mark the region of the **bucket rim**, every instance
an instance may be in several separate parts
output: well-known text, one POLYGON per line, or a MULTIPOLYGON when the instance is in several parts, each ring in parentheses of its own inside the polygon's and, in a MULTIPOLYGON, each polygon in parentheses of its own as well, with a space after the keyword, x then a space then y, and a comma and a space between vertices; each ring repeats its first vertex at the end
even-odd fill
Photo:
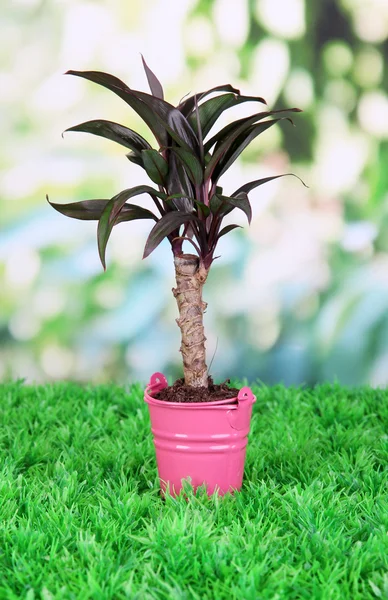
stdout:
POLYGON ((145 402, 149 404, 154 404, 160 406, 183 409, 198 408, 208 409, 211 408, 222 408, 226 407, 231 410, 234 410, 238 408, 238 400, 237 396, 230 398, 208 402, 170 402, 153 398, 152 393, 156 393, 160 390, 152 390, 153 386, 148 385, 145 390, 145 402))

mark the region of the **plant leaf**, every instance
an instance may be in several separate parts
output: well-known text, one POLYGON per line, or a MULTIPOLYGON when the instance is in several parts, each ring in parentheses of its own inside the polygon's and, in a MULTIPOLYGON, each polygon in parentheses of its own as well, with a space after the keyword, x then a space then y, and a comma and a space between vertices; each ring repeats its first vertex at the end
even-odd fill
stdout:
POLYGON ((196 196, 193 187, 183 166, 177 155, 171 152, 169 159, 169 170, 167 184, 168 195, 173 198, 173 205, 179 210, 185 212, 191 212, 193 208, 193 203, 192 198, 196 196))
POLYGON ((263 111, 247 117, 244 117, 227 125, 211 138, 204 146, 205 154, 216 144, 218 145, 222 142, 227 140, 235 131, 244 125, 248 127, 256 122, 265 118, 271 116, 281 113, 294 112, 303 112, 298 108, 293 108, 289 109, 282 109, 270 111, 263 111))
POLYGON ((222 205, 222 194, 215 193, 211 198, 210 197, 209 205, 211 213, 215 215, 220 209, 222 205))
POLYGON ((252 190, 257 187, 273 180, 279 178, 286 176, 293 176, 299 179, 304 186, 308 187, 301 178, 296 175, 292 173, 287 173, 285 174, 267 177, 256 180, 250 182, 245 184, 236 190, 232 195, 235 196, 240 193, 243 192, 249 193, 252 190))
POLYGON ((239 155, 246 146, 258 135, 282 119, 280 118, 267 121, 254 125, 249 124, 252 119, 253 123, 257 114, 247 119, 242 119, 243 123, 232 132, 225 141, 219 143, 216 147, 211 159, 207 165, 205 171, 205 181, 212 179, 215 183, 219 178, 229 167, 239 155))
MULTIPOLYGON (((51 203, 47 195, 46 194, 46 199, 51 206, 60 213, 68 217, 80 220, 99 220, 101 217, 110 199, 94 199, 64 204, 51 203)), ((134 208, 141 208, 125 202, 116 220, 116 224, 126 221, 133 220, 134 208)), ((153 218, 150 216, 144 216, 141 218, 153 218)), ((151 211, 147 211, 147 213, 151 213, 151 211)), ((157 218, 154 214, 155 220, 157 218)))
POLYGON ((212 178, 216 182, 221 176, 224 173, 228 170, 233 163, 243 151, 251 142, 255 138, 281 120, 291 120, 284 116, 283 118, 274 119, 270 121, 264 121, 258 124, 253 125, 246 130, 241 134, 237 138, 218 163, 214 170, 212 178))
POLYGON ((209 216, 210 212, 210 208, 202 202, 195 200, 194 201, 194 202, 198 208, 200 208, 202 212, 205 217, 209 216))
POLYGON ((192 221, 199 221, 197 217, 193 213, 189 213, 180 211, 174 211, 166 214, 160 219, 152 229, 147 240, 144 251, 143 258, 148 257, 151 253, 162 241, 166 237, 181 226, 183 224, 192 221))
POLYGON ((66 74, 74 75, 88 80, 98 84, 114 92, 126 102, 142 118, 152 131, 161 146, 167 146, 169 134, 178 143, 182 146, 197 152, 198 148, 198 141, 195 134, 190 125, 181 112, 170 104, 161 99, 146 93, 130 89, 127 85, 115 76, 103 72, 95 71, 79 71, 69 70, 66 74), (183 139, 181 134, 185 134, 183 139))
POLYGON ((191 96, 179 104, 178 108, 184 116, 188 117, 195 108, 195 103, 197 99, 197 103, 209 94, 221 91, 230 92, 235 94, 240 95, 240 91, 229 84, 223 84, 210 89, 198 94, 191 96))
POLYGON ((143 163, 148 175, 154 183, 163 186, 168 173, 168 165, 165 159, 161 156, 157 150, 152 149, 142 150, 142 155, 143 163))
POLYGON ((252 217, 252 212, 250 203, 246 192, 242 191, 233 197, 225 196, 217 194, 214 194, 210 200, 210 209, 213 214, 217 214, 219 216, 224 216, 230 213, 235 208, 239 208, 246 214, 249 225, 252 217))
POLYGON ((231 224, 226 226, 219 232, 217 237, 218 239, 224 235, 237 228, 241 228, 241 226, 236 224, 231 224))
POLYGON ((144 69, 146 74, 149 86, 153 96, 157 97, 163 100, 164 96, 162 85, 156 76, 148 66, 142 54, 141 56, 142 60, 144 69))
POLYGON ((176 146, 172 146, 172 151, 177 155, 184 167, 186 172, 194 185, 200 185, 203 181, 203 169, 200 162, 197 157, 190 152, 182 148, 176 146))
MULTIPOLYGON (((227 93, 210 99, 199 106, 199 115, 203 137, 205 138, 219 117, 225 110, 243 103, 251 101, 264 102, 263 98, 251 96, 243 96, 227 93)), ((197 133, 198 128, 196 123, 197 119, 195 114, 191 114, 189 120, 190 124, 197 133)))
POLYGON ((136 152, 129 152, 131 153, 127 153, 126 156, 127 157, 129 161, 142 167, 143 168, 145 168, 143 160, 141 154, 137 154, 136 152))
POLYGON ((105 120, 92 120, 66 129, 65 132, 86 132, 114 141, 128 148, 136 153, 140 153, 142 150, 151 148, 150 144, 140 135, 131 129, 119 124, 105 120))
POLYGON ((47 202, 57 211, 65 216, 81 220, 97 220, 100 218, 103 211, 110 199, 94 199, 64 204, 53 203, 49 199, 48 195, 46 195, 47 202))
MULTIPOLYGON (((165 197, 165 195, 160 193, 149 186, 143 185, 132 188, 126 189, 115 196, 107 203, 103 212, 99 220, 97 231, 98 248, 101 262, 105 271, 106 267, 105 256, 107 243, 113 228, 118 222, 122 208, 129 198, 145 193, 147 193, 153 197, 165 197)), ((135 205, 129 205, 133 211, 132 218, 127 220, 146 218, 157 220, 157 218, 151 211, 135 205)))
POLYGON ((229 214, 234 208, 238 208, 246 214, 249 224, 251 223, 252 215, 252 211, 250 203, 248 197, 247 192, 242 191, 237 194, 232 196, 234 197, 224 196, 221 197, 223 202, 224 202, 231 207, 224 214, 229 214))

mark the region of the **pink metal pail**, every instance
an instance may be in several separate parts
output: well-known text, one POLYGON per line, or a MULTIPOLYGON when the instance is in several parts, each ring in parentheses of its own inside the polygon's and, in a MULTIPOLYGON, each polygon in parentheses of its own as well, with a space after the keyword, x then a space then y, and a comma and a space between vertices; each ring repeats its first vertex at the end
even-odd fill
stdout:
POLYGON ((169 384, 162 373, 154 373, 145 391, 145 401, 149 407, 157 463, 162 493, 168 488, 172 495, 178 494, 182 487, 182 479, 190 477, 194 489, 205 483, 209 496, 216 491, 221 495, 241 488, 243 476, 247 441, 250 425, 252 406, 256 399, 249 387, 242 388, 236 398, 204 403, 177 403, 158 400, 151 397, 169 384))

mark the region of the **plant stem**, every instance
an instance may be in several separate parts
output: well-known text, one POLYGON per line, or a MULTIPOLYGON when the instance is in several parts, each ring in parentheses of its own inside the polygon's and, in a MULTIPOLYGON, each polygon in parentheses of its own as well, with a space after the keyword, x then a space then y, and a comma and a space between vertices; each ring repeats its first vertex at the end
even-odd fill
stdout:
POLYGON ((176 321, 181 330, 182 341, 180 351, 182 353, 185 384, 194 387, 208 387, 208 371, 206 363, 205 339, 203 321, 203 314, 207 305, 202 300, 202 289, 207 277, 208 272, 200 263, 198 257, 190 254, 182 254, 174 257, 175 272, 177 287, 172 289, 178 305, 179 317, 176 321))

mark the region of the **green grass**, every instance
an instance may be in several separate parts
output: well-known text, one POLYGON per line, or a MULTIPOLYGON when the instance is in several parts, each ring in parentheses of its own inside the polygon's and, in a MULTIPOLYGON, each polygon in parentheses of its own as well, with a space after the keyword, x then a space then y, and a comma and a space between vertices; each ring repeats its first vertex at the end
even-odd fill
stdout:
POLYGON ((353 390, 327 385, 311 390, 253 387, 257 395, 248 449, 245 480, 241 493, 223 498, 189 494, 188 503, 183 498, 160 500, 147 410, 139 384, 126 389, 112 386, 82 387, 70 383, 31 387, 15 383, 0 385, 0 599, 155 599, 160 600, 245 599, 298 599, 347 600, 388 598, 388 392, 367 389, 353 390))

